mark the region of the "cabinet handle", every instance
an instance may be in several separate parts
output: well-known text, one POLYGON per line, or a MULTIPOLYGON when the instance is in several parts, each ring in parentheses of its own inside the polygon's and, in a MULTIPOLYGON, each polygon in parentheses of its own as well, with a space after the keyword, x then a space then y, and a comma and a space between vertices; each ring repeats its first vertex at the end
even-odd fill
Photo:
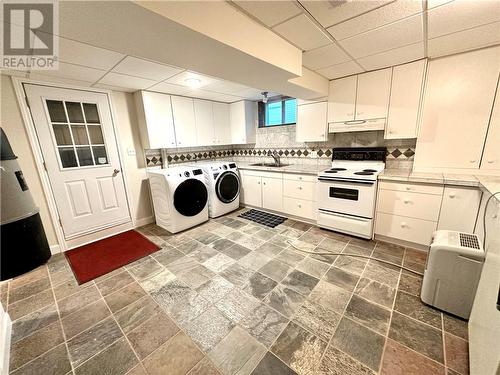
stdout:
POLYGON ((300 186, 297 188, 300 190, 302 190, 302 187, 300 186))
POLYGON ((410 189, 411 191, 411 187, 407 186, 406 189, 407 190, 409 191, 410 189))
POLYGON ((492 219, 495 219, 499 216, 497 214, 493 214, 492 217, 492 219))
POLYGON ((260 185, 261 183, 259 180, 258 184, 260 185))
POLYGON ((406 225, 406 222, 402 222, 401 225, 402 228, 406 227, 407 223, 406 225))
POLYGON ((455 193, 451 193, 450 192, 449 197, 453 199, 454 197, 455 199, 456 194, 455 193))
POLYGON ((266 185, 265 181, 263 184, 264 185, 266 185))
POLYGON ((298 207, 301 208, 301 204, 298 204, 298 207))
POLYGON ((411 202, 409 199, 404 199, 404 203, 407 204, 411 202))
POLYGON ((475 163, 477 161, 475 160, 470 160, 470 163, 475 163))
POLYGON ((394 131, 393 130, 389 130, 388 133, 390 134, 394 134, 394 131))
POLYGON ((494 160, 488 160, 487 163, 491 164, 495 162, 494 160))
POLYGON ((302 177, 297 178, 300 180, 302 180, 302 177))

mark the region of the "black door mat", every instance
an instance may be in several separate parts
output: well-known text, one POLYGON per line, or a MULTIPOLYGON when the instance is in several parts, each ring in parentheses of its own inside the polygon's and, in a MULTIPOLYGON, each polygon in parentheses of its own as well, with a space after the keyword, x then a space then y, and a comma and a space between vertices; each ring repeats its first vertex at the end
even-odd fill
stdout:
POLYGON ((288 218, 280 216, 261 211, 253 209, 248 211, 237 216, 252 221, 273 228, 282 223, 288 218))

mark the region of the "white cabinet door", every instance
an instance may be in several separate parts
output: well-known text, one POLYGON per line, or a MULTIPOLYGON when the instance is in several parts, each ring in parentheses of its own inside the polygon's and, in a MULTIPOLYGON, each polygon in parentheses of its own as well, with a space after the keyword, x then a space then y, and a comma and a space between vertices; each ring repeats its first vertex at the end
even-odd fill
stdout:
POLYGON ((268 209, 276 211, 283 211, 283 180, 275 178, 262 177, 262 207, 268 209))
POLYGON ((476 169, 479 165, 487 130, 499 72, 498 58, 500 51, 500 46, 436 59, 429 62, 425 96, 423 106, 422 119, 417 140, 414 169, 421 170, 441 168, 476 169))
POLYGON ((262 207, 262 178, 259 176, 241 174, 241 184, 240 199, 243 204, 248 205, 259 207, 262 207))
POLYGON ((230 104, 230 112, 231 134, 232 144, 238 144, 255 143, 255 122, 256 104, 252 102, 244 100, 230 104))
POLYGON ((500 170, 500 90, 500 81, 499 83, 497 89, 495 102, 488 129, 488 131, 481 163, 481 170, 500 170))
POLYGON ((352 76, 344 78, 330 81, 328 104, 328 122, 341 122, 354 120, 355 111, 357 78, 357 76, 352 76))
POLYGON ((226 145, 231 144, 231 132, 230 119, 229 104, 213 102, 213 119, 215 134, 215 145, 226 145))
POLYGON ((136 103, 142 144, 144 148, 148 149, 165 148, 169 148, 176 147, 176 142, 170 95, 143 91, 135 92, 136 103))
POLYGON ((297 110, 296 138, 297 142, 308 142, 323 141, 327 140, 327 102, 319 102, 320 103, 298 105, 297 110))
POLYGON ((408 64, 400 65, 393 68, 389 107, 384 139, 392 139, 417 138, 417 124, 420 105, 425 74, 426 60, 421 60, 408 64))
POLYGON ((450 230, 468 233, 473 233, 475 228, 476 221, 481 200, 482 193, 478 188, 473 188, 450 186, 445 186, 441 208, 438 224, 438 230, 450 230))
POLYGON ((355 120, 363 120, 379 118, 387 118, 387 113, 391 80, 391 69, 389 68, 358 75, 356 101, 355 120))
POLYGON ((176 134, 177 144, 178 147, 189 147, 197 145, 196 132, 196 127, 194 107, 193 99, 184 97, 172 96, 171 98, 175 130, 176 134))
POLYGON ((199 146, 211 146, 215 144, 215 136, 213 119, 212 102, 205 100, 194 99, 194 107, 196 128, 197 144, 199 146))

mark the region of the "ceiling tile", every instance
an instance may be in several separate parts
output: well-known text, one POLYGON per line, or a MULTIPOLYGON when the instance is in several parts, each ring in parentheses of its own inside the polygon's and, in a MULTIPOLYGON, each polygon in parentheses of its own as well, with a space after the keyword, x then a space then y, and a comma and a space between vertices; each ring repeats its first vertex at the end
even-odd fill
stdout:
POLYGON ((273 28, 273 30, 303 50, 309 50, 329 44, 331 41, 328 36, 305 15, 301 14, 273 28))
POLYGON ((500 1, 496 0, 468 1, 463 0, 458 1, 454 1, 432 9, 428 11, 428 37, 429 39, 475 27, 500 20, 500 1))
POLYGON ((364 14, 348 20, 327 29, 328 32, 337 40, 341 40, 385 25, 413 15, 422 12, 422 2, 418 1, 398 0, 364 14))
POLYGON ((224 102, 226 103, 230 103, 238 101, 242 99, 241 97, 237 96, 224 94, 220 94, 220 95, 213 98, 212 100, 224 102))
POLYGON ((187 87, 169 83, 165 82, 161 82, 151 87, 147 90, 177 95, 182 95, 191 90, 187 87))
POLYGON ((46 70, 39 72, 45 76, 59 77, 63 78, 93 83, 100 79, 106 72, 106 71, 68 63, 59 62, 58 70, 46 70))
POLYGON ((215 100, 215 98, 222 95, 222 94, 209 91, 207 91, 199 89, 196 89, 188 91, 182 95, 200 99, 211 100, 215 100))
POLYGON ((203 87, 204 90, 208 90, 213 91, 224 94, 229 94, 247 89, 250 88, 244 85, 232 82, 223 80, 217 80, 203 87))
POLYGON ((112 69, 115 72, 158 81, 167 79, 183 71, 184 69, 161 64, 130 56, 128 56, 112 69))
POLYGON ((355 74, 360 73, 365 71, 354 61, 347 62, 331 66, 326 68, 320 69, 315 72, 322 75, 329 79, 333 79, 355 74))
POLYGON ((351 58, 337 45, 335 43, 309 51, 303 52, 303 65, 310 69, 314 70, 337 64, 351 60, 351 58))
POLYGON ((232 93, 233 95, 245 98, 252 99, 256 97, 261 97, 261 92, 266 90, 264 90, 251 88, 246 88, 246 89, 232 93))
POLYGON ((412 44, 419 42, 423 40, 423 18, 422 13, 414 16, 398 21, 364 33, 340 41, 339 44, 349 53, 356 58, 367 56, 412 44))
POLYGON ((302 0, 298 0, 312 15, 322 26, 326 28, 366 12, 387 4, 387 1, 334 1, 302 0))
POLYGON ((101 79, 96 83, 119 87, 138 90, 147 88, 151 86, 156 83, 155 81, 137 77, 121 74, 113 72, 109 72, 101 79))
POLYGON ((178 74, 164 81, 166 82, 188 87, 190 86, 186 81, 190 79, 196 79, 200 80, 200 85, 199 83, 198 88, 200 88, 216 82, 218 80, 214 78, 196 73, 187 71, 178 74))
POLYGON ((455 0, 427 0, 427 9, 431 9, 438 6, 454 1, 455 0))
POLYGON ((125 55, 120 53, 101 48, 78 42, 62 38, 59 38, 59 60, 63 62, 71 63, 104 70, 109 70, 125 57, 125 55))
POLYGON ((490 24, 459 32, 428 40, 428 53, 429 57, 436 57, 456 53, 500 43, 500 22, 496 22, 490 24))
POLYGON ((28 76, 29 80, 30 79, 42 81, 46 81, 51 83, 60 84, 79 86, 88 87, 91 85, 91 82, 84 81, 55 76, 52 75, 40 74, 40 72, 44 73, 48 71, 36 71, 38 72, 31 72, 28 76))
POLYGON ((109 85, 102 84, 96 83, 97 84, 93 84, 92 87, 102 89, 114 91, 125 92, 134 92, 138 90, 134 88, 128 88, 120 87, 109 85))
POLYGON ((372 70, 384 68, 405 63, 424 58, 425 56, 424 45, 423 41, 418 43, 398 48, 381 53, 358 59, 356 60, 361 66, 367 70, 372 70))
POLYGON ((294 1, 232 1, 241 8, 268 26, 272 27, 288 19, 301 13, 301 9, 296 5, 294 1))

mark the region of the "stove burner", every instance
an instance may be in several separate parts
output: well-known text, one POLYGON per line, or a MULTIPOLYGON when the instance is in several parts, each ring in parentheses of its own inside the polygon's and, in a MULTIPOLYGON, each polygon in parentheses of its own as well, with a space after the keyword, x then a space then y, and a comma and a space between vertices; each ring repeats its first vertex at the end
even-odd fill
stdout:
POLYGON ((364 169, 363 172, 377 172, 377 170, 371 169, 364 169))
POLYGON ((325 173, 337 173, 337 170, 326 170, 325 173))
POLYGON ((347 169, 345 168, 338 167, 334 168, 331 168, 330 171, 344 171, 347 169))
POLYGON ((353 174, 358 175, 373 175, 374 173, 367 171, 359 171, 361 172, 356 172, 353 174))

